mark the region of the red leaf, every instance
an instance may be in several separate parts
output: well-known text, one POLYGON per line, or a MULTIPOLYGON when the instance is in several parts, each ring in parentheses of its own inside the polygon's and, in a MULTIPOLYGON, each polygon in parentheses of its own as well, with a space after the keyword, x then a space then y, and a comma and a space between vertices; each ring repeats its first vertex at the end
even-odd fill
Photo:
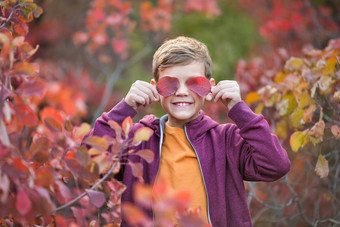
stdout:
POLYGON ((34 79, 36 80, 32 80, 21 83, 17 90, 15 91, 19 94, 26 96, 34 96, 41 97, 45 94, 46 90, 46 82, 40 79, 34 79))
POLYGON ((96 206, 98 208, 99 208, 104 205, 105 201, 106 201, 105 194, 102 192, 91 190, 86 190, 87 193, 90 198, 92 204, 96 206))
POLYGON ((16 117, 25 125, 29 126, 33 126, 37 124, 38 122, 38 117, 30 107, 22 102, 19 101, 19 103, 15 105, 14 106, 14 110, 16 114, 16 117))
POLYGON ((112 42, 112 47, 115 53, 121 54, 122 53, 127 50, 128 46, 128 44, 127 40, 123 39, 113 39, 112 42))
POLYGON ((140 156, 142 158, 149 163, 151 163, 152 162, 154 158, 154 154, 151 150, 147 149, 142 149, 144 150, 138 150, 136 153, 136 155, 140 156))
POLYGON ((49 152, 50 146, 50 142, 48 138, 46 137, 40 137, 33 141, 33 142, 30 147, 30 151, 32 156, 34 160, 40 163, 44 163, 48 161, 50 156, 50 150, 49 152))
POLYGON ((52 172, 51 168, 47 167, 43 167, 36 170, 36 175, 35 184, 41 186, 47 187, 53 185, 54 181, 54 176, 52 172))
POLYGON ((141 163, 137 163, 129 162, 129 164, 131 167, 133 176, 137 177, 138 178, 142 177, 143 173, 143 165, 141 163))
POLYGON ((203 77, 194 77, 187 80, 186 84, 188 88, 196 93, 201 96, 206 96, 211 90, 211 86, 210 82, 207 78, 203 77))
POLYGON ((161 77, 157 83, 156 87, 159 94, 166 97, 167 96, 169 96, 175 93, 179 87, 179 82, 177 78, 173 77, 166 76, 166 77, 161 77))
POLYGON ((18 212, 22 215, 24 215, 28 213, 31 209, 32 205, 31 201, 29 197, 23 188, 19 188, 16 199, 16 208, 18 212))
POLYGON ((13 161, 13 166, 18 170, 24 173, 28 173, 28 169, 27 165, 23 162, 21 158, 14 158, 13 161))

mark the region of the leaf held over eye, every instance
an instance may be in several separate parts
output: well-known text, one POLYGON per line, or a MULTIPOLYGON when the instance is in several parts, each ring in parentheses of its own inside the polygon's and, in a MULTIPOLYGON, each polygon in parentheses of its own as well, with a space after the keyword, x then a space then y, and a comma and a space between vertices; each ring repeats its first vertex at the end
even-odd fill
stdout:
POLYGON ((192 77, 194 78, 190 78, 186 83, 186 84, 188 88, 196 93, 201 96, 206 96, 211 90, 211 85, 208 79, 204 77, 192 77))
POLYGON ((179 82, 177 78, 173 77, 171 77, 165 76, 167 77, 162 77, 157 83, 156 88, 159 94, 163 96, 169 96, 175 93, 177 90, 179 86, 179 82))

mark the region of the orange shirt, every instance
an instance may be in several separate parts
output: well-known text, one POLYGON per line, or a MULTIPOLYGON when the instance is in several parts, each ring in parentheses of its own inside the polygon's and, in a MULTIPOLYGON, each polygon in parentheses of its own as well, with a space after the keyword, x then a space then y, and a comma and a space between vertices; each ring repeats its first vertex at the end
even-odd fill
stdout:
MULTIPOLYGON (((207 214, 207 202, 206 193, 197 157, 193 149, 185 135, 184 129, 168 126, 170 125, 165 124, 165 133, 164 142, 162 146, 161 160, 159 172, 156 181, 159 179, 166 179, 169 187, 171 191, 187 191, 191 193, 191 203, 189 208, 201 207, 201 213, 206 222, 208 223, 207 214)), ((157 212, 154 213, 157 220, 157 212)), ((155 195, 156 201, 157 199, 157 195, 155 195)))

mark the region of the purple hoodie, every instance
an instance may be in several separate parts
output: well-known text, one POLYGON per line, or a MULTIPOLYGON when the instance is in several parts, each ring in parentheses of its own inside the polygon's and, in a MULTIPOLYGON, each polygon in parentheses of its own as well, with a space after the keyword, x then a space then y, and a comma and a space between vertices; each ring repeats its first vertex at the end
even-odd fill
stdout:
MULTIPOLYGON (((277 137, 270 133, 269 125, 262 115, 257 115, 243 102, 239 102, 229 111, 228 115, 236 124, 219 124, 201 111, 197 118, 187 123, 184 127, 185 133, 197 156, 207 196, 207 204, 208 220, 213 227, 235 226, 252 226, 243 180, 252 181, 275 181, 285 175, 290 169, 290 162, 286 152, 282 147, 277 137)), ((149 140, 140 144, 137 149, 151 149, 155 154, 154 162, 149 164, 137 156, 130 156, 130 161, 143 163, 144 168, 143 177, 146 184, 153 184, 159 169, 161 151, 164 134, 164 124, 167 119, 167 114, 159 119, 153 115, 148 115, 133 126, 133 132, 139 128, 147 126, 155 132, 149 140)), ((108 112, 103 114, 96 120, 94 128, 90 134, 100 136, 107 135, 114 136, 114 132, 107 124, 107 120, 113 120, 120 124, 129 116, 133 117, 138 113, 123 100, 108 112)), ((123 182, 127 187, 122 198, 122 202, 133 202, 132 189, 133 183, 139 180, 132 175, 130 166, 124 169, 123 182)), ((122 226, 128 226, 123 220, 122 226)), ((148 213, 152 216, 152 211, 148 213)))

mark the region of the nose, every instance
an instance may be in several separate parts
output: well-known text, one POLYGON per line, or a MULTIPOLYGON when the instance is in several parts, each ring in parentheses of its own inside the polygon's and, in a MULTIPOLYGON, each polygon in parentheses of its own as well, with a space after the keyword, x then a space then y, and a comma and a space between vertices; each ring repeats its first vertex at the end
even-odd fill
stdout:
POLYGON ((189 93, 189 91, 186 85, 182 83, 181 84, 180 82, 179 87, 175 94, 178 96, 187 96, 189 93))

